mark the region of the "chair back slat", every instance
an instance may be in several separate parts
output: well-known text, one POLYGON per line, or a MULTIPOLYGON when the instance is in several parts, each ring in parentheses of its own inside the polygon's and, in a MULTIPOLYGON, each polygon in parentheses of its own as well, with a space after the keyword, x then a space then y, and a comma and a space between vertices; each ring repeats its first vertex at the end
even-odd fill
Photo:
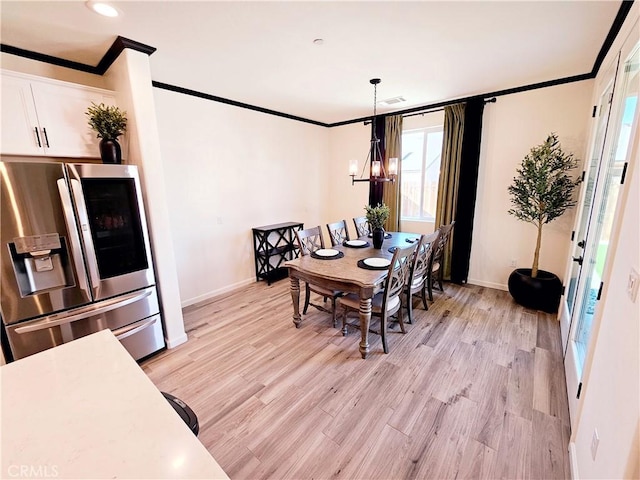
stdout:
POLYGON ((328 230, 332 246, 341 245, 345 241, 350 239, 349 233, 347 227, 346 220, 340 220, 342 221, 327 224, 327 230, 328 230))
POLYGON ((437 232, 429 235, 422 235, 417 245, 416 250, 411 267, 407 283, 411 285, 418 280, 423 280, 428 276, 430 262, 434 247, 438 237, 439 233, 437 232))
POLYGON ((440 262, 444 253, 444 250, 448 242, 452 232, 455 222, 456 221, 452 221, 451 223, 446 225, 442 225, 438 230, 439 236, 436 243, 433 254, 433 262, 440 262))
POLYGON ((321 227, 317 226, 309 229, 295 231, 296 236, 300 249, 301 255, 308 255, 317 250, 324 248, 324 241, 322 236, 321 227))
POLYGON ((409 275, 409 272, 413 255, 418 245, 414 243, 413 245, 405 248, 397 248, 394 253, 389 269, 385 286, 385 298, 383 303, 385 306, 387 302, 394 297, 400 295, 403 290, 409 275))
POLYGON ((371 231, 366 215, 361 217, 357 217, 353 218, 354 223, 358 237, 362 237, 367 236, 371 233, 371 231))

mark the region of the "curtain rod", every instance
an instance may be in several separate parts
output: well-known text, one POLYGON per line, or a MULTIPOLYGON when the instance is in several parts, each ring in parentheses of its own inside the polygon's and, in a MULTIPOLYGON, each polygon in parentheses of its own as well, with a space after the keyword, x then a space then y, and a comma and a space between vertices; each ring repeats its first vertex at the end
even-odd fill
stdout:
POLYGON ((427 110, 420 112, 402 115, 403 118, 411 117, 413 116, 424 115, 429 113, 433 113, 441 111, 444 111, 445 107, 440 107, 442 108, 438 108, 427 110))
MULTIPOLYGON (((434 113, 439 111, 443 111, 446 107, 439 107, 441 108, 426 109, 423 111, 416 112, 403 115, 401 116, 404 118, 431 113, 434 113)), ((488 99, 484 100, 484 104, 491 103, 496 103, 496 98, 495 97, 488 99)))
MULTIPOLYGON (((405 118, 420 115, 424 115, 430 113, 434 113, 439 111, 443 111, 446 107, 441 107, 437 108, 427 108, 423 111, 409 113, 402 115, 402 118, 405 118)), ((484 100, 484 104, 491 103, 496 103, 496 98, 495 97, 488 99, 484 100)), ((365 126, 372 122, 369 120, 364 122, 365 126)), ((389 115, 394 115, 392 114, 386 114, 389 115)), ((464 101, 460 103, 465 103, 464 101)))

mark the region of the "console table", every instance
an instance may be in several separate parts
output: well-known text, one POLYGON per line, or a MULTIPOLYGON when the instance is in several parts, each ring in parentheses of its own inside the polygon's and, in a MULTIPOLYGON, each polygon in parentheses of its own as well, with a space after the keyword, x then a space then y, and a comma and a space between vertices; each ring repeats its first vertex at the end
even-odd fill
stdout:
POLYGON ((253 239, 256 277, 256 281, 263 279, 267 280, 269 286, 272 281, 287 277, 288 269, 282 266, 285 261, 294 259, 299 256, 299 250, 294 231, 303 229, 303 223, 295 222, 286 222, 277 224, 263 226, 253 228, 253 239))

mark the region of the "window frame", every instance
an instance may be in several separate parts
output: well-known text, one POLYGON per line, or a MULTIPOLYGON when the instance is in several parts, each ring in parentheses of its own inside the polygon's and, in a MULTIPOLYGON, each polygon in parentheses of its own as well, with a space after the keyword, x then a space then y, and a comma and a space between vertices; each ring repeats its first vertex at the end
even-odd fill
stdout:
MULTIPOLYGON (((402 135, 420 132, 424 133, 423 138, 421 166, 420 170, 414 169, 405 171, 412 173, 416 172, 420 173, 420 187, 419 210, 419 216, 404 216, 401 210, 400 214, 401 221, 414 222, 420 222, 431 223, 435 221, 435 216, 431 215, 424 215, 429 212, 424 212, 425 179, 427 164, 427 146, 430 133, 444 133, 444 124, 414 128, 403 130, 402 135)), ((404 165, 402 162, 401 167, 401 172, 404 176, 404 165)), ((441 160, 441 146, 439 156, 441 160)))

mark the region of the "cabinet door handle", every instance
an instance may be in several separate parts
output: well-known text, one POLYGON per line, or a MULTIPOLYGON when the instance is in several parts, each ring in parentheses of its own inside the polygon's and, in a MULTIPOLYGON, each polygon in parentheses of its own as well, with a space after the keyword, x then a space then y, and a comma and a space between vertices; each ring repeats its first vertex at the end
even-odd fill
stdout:
POLYGON ((48 140, 48 136, 46 130, 46 128, 43 128, 44 138, 46 143, 46 147, 49 148, 50 148, 50 145, 48 140))
POLYGON ((34 127, 35 132, 37 140, 38 146, 40 149, 42 146, 42 145, 40 141, 40 137, 38 132, 38 128, 36 127, 34 127))

